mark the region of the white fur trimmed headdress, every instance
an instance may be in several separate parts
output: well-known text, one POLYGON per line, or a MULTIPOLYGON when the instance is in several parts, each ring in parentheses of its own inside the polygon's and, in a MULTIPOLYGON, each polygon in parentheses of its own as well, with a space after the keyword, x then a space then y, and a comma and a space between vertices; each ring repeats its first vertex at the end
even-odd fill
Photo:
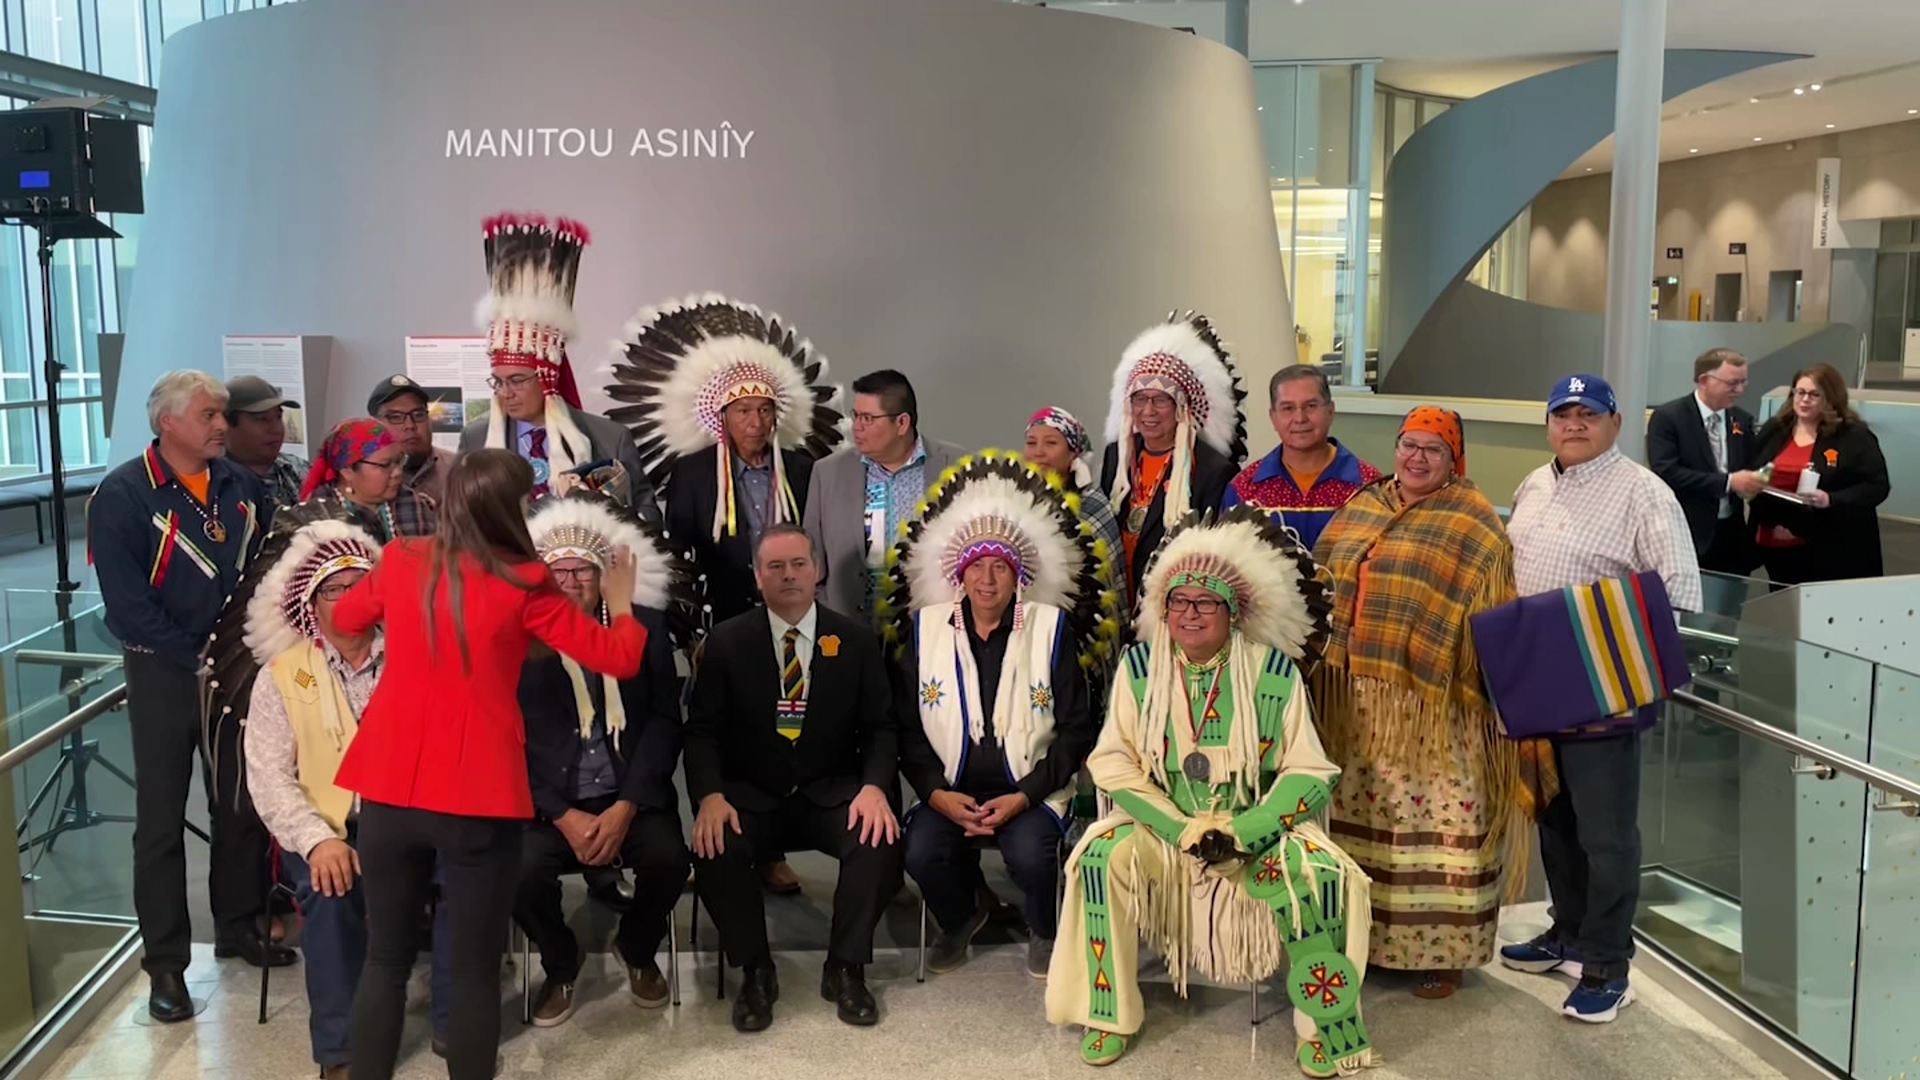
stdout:
POLYGON ((1174 312, 1166 322, 1144 331, 1128 346, 1115 372, 1105 437, 1119 446, 1119 457, 1110 498, 1116 514, 1125 515, 1130 495, 1133 425, 1129 398, 1141 389, 1168 393, 1176 402, 1177 432, 1166 481, 1167 489, 1163 522, 1169 530, 1189 509, 1208 509, 1189 507, 1193 444, 1197 437, 1229 459, 1237 469, 1246 456, 1246 420, 1241 404, 1246 395, 1227 349, 1205 315, 1174 312))
MULTIPOLYGON (((578 222, 563 217, 550 222, 543 215, 505 213, 483 222, 484 250, 490 290, 475 306, 475 322, 488 333, 491 366, 526 367, 538 375, 546 401, 545 414, 547 476, 537 476, 537 489, 546 487, 552 477, 591 461, 591 443, 572 418, 571 410, 583 407, 565 348, 575 329, 574 299, 580 258, 589 240, 588 230, 578 222)), ((486 446, 507 449, 509 423, 497 401, 489 414, 486 446)))
MULTIPOLYGON (((958 620, 962 576, 970 563, 983 556, 1001 557, 1014 569, 1018 583, 1017 601, 1062 608, 1079 636, 1082 664, 1096 664, 1111 650, 1120 630, 1121 597, 1100 587, 1117 552, 1108 552, 1083 514, 1077 494, 1065 488, 1063 480, 1025 462, 1018 452, 986 450, 962 458, 929 486, 922 512, 889 555, 892 590, 875 609, 890 645, 904 644, 913 612, 931 606, 951 604, 958 620)), ((1015 630, 1023 624, 1021 605, 1014 608, 1015 630)))
MULTIPOLYGON (((604 573, 616 548, 626 547, 635 561, 635 576, 631 602, 635 607, 668 611, 672 605, 691 603, 687 591, 694 577, 689 563, 674 553, 664 532, 635 516, 610 497, 578 489, 562 497, 551 497, 536 501, 528 519, 528 529, 541 560, 548 564, 567 558, 583 559, 604 573)), ((590 738, 596 712, 586 680, 590 675, 574 659, 562 654, 561 660, 573 689, 580 734, 590 738)), ((606 730, 616 749, 628 721, 618 679, 602 674, 606 730)), ((605 621, 604 605, 598 614, 605 621)))
POLYGON ((259 581, 247 603, 245 641, 258 664, 265 665, 287 649, 302 642, 317 639, 320 633, 313 601, 321 584, 331 575, 347 569, 371 570, 378 560, 381 546, 361 528, 342 520, 320 520, 299 528, 259 581))
MULTIPOLYGON (((839 387, 826 382, 829 361, 779 316, 713 292, 644 308, 626 323, 606 393, 622 404, 608 415, 633 431, 646 473, 657 491, 664 492, 675 460, 717 444, 717 491, 713 538, 737 534, 743 526, 736 508, 730 448, 724 436, 722 410, 743 398, 768 398, 774 408, 772 442, 776 450, 802 451, 815 459, 827 455, 842 439, 839 387)), ((775 487, 769 522, 797 521, 801 510, 787 483, 780 453, 774 454, 775 487)))
POLYGON ((605 572, 615 548, 626 546, 635 560, 635 580, 631 600, 634 607, 666 610, 673 603, 682 601, 690 567, 673 552, 663 532, 622 510, 609 498, 576 490, 564 497, 541 499, 534 504, 527 524, 537 552, 546 564, 564 558, 582 558, 605 572))
POLYGON ((1268 512, 1244 504, 1216 517, 1211 513, 1190 513, 1168 533, 1147 566, 1139 593, 1138 637, 1151 642, 1166 620, 1167 593, 1180 584, 1200 584, 1230 598, 1235 624, 1246 638, 1277 649, 1302 664, 1317 660, 1330 628, 1331 597, 1317 575, 1314 560, 1290 529, 1276 523, 1268 512))

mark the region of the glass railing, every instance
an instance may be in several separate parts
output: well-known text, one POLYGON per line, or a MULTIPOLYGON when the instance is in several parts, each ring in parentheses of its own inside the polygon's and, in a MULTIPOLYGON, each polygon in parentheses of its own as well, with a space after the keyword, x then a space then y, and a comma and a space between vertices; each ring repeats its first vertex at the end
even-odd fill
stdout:
POLYGON ((7 611, 16 628, 44 613, 37 629, 0 648, 0 679, 4 679, 4 720, 0 780, 17 836, 9 864, 0 865, 0 1074, 8 1073, 19 1056, 60 1022, 137 941, 132 902, 131 824, 134 807, 131 745, 118 646, 103 626, 96 598, 74 597, 64 621, 53 596, 7 593, 7 611))
POLYGON ((1683 619, 1695 683, 1668 706, 1665 722, 1645 740, 1642 801, 1643 885, 1635 926, 1644 941, 1843 1075, 1875 1079, 1920 1071, 1920 836, 1920 675, 1738 621, 1737 585, 1765 596, 1766 584, 1723 580, 1719 610, 1683 619))

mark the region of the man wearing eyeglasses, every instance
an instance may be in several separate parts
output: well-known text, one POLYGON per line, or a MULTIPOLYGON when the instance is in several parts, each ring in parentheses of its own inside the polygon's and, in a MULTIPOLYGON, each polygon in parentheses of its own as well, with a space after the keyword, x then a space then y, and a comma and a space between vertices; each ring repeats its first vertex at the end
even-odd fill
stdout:
POLYGON ((1738 575, 1748 575, 1759 564, 1751 527, 1747 524, 1743 499, 1754 497, 1767 482, 1749 467, 1754 449, 1755 418, 1736 404, 1749 385, 1748 359, 1732 349, 1714 348, 1701 355, 1694 363, 1694 392, 1660 406, 1652 413, 1647 430, 1647 459, 1649 467, 1672 488, 1686 515, 1693 544, 1702 569, 1738 575))
MULTIPOLYGON (((608 494, 629 506, 647 520, 659 522, 660 512, 653 489, 645 474, 630 431, 617 422, 573 406, 558 392, 551 394, 544 388, 542 373, 519 363, 494 365, 488 381, 505 434, 505 447, 515 450, 535 467, 536 495, 565 494, 571 465, 554 476, 554 439, 572 444, 584 439, 590 447, 583 457, 569 444, 566 459, 576 465, 609 461, 619 464, 625 472, 624 484, 608 494), (548 420, 559 419, 563 428, 555 431, 548 420)), ((468 424, 461 433, 460 452, 487 446, 491 420, 468 424)))
POLYGON ((824 559, 818 593, 819 602, 834 610, 871 619, 885 566, 886 552, 899 540, 900 526, 913 519, 928 484, 964 455, 965 450, 952 444, 924 439, 918 427, 918 403, 911 382, 897 370, 882 369, 854 380, 853 453, 841 451, 815 464, 804 512, 804 529, 815 538, 824 559))
POLYGON ((1222 511, 1244 503, 1267 511, 1277 520, 1294 530, 1310 551, 1328 520, 1365 485, 1381 477, 1381 472, 1329 437, 1335 409, 1327 378, 1318 366, 1292 365, 1277 372, 1270 381, 1270 419, 1280 443, 1270 454, 1244 468, 1229 484, 1221 502, 1222 511))
POLYGON ((426 496, 436 505, 443 501, 446 471, 451 465, 454 453, 433 445, 431 408, 424 388, 403 373, 380 380, 368 397, 368 413, 384 424, 405 456, 402 484, 404 488, 426 496))

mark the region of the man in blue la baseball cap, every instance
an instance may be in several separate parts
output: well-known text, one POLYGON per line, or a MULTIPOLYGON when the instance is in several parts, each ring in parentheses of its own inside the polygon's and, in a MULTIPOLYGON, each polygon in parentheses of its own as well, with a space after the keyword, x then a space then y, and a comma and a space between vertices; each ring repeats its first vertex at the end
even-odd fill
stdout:
POLYGON ((1614 447, 1622 427, 1614 391, 1608 382, 1599 376, 1578 374, 1562 378, 1554 386, 1548 400, 1548 440, 1560 469, 1570 469, 1598 458, 1614 447))

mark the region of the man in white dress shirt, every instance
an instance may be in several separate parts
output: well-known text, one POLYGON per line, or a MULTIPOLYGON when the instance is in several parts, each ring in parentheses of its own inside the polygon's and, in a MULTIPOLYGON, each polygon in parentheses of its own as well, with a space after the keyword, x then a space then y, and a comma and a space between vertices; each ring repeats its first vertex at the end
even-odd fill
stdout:
MULTIPOLYGON (((1525 596, 1651 571, 1660 574, 1674 610, 1701 610, 1702 581, 1687 520, 1671 489, 1649 470, 1621 454, 1615 445, 1622 423, 1611 386, 1595 375, 1574 375, 1557 382, 1548 401, 1548 437, 1556 459, 1532 472, 1516 490, 1508 532, 1513 545, 1518 593, 1525 596)), ((1650 708, 1600 732, 1586 730, 1553 738, 1561 790, 1539 816, 1542 859, 1555 907, 1555 926, 1534 941, 1501 949, 1505 965, 1537 974, 1558 970, 1581 980, 1561 1009, 1565 1015, 1590 1023, 1609 1023, 1634 998, 1627 978, 1633 949, 1631 925, 1639 890, 1640 734, 1656 714, 1650 708)))

